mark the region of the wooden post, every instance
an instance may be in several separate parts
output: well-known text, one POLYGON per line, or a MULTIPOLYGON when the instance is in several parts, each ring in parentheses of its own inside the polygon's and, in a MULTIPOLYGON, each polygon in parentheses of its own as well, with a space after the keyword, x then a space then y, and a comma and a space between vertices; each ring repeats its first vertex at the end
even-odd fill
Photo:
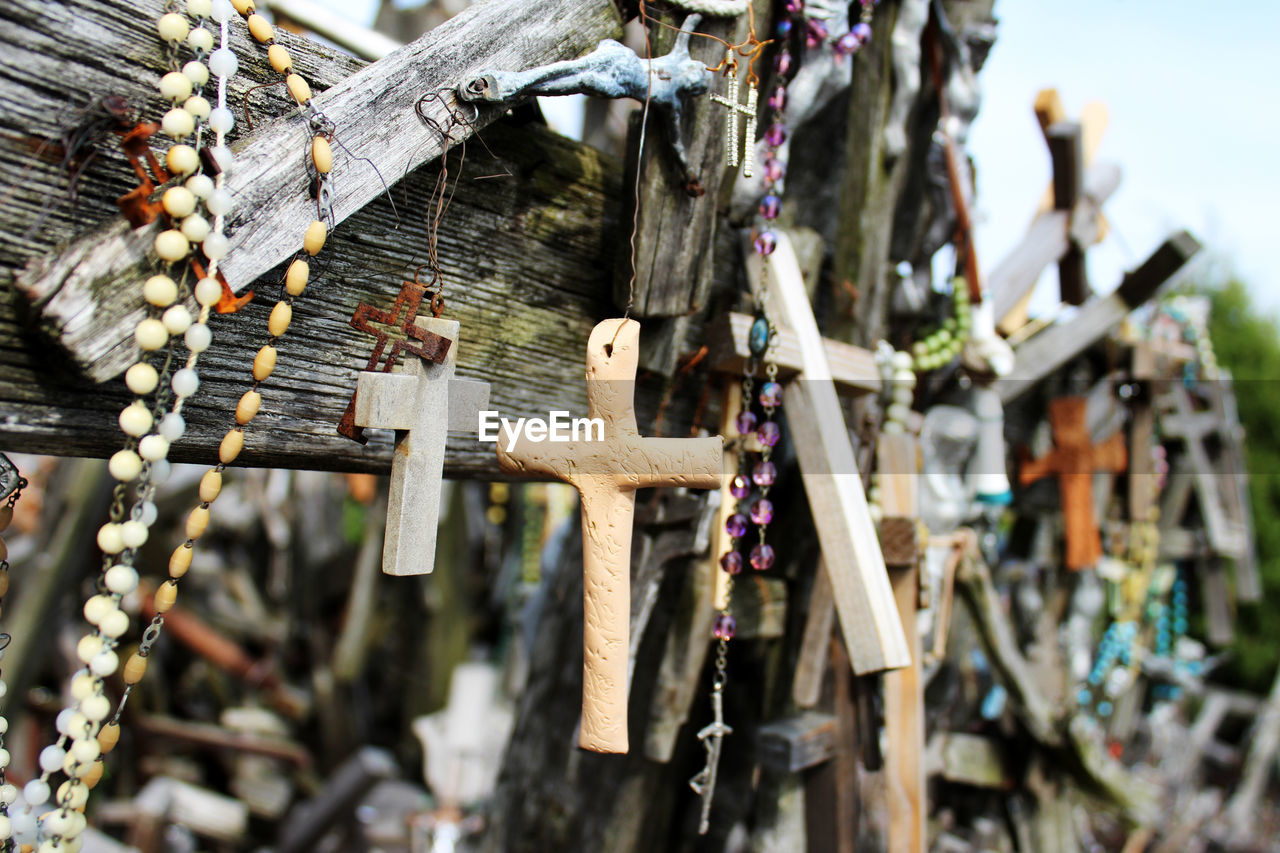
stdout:
POLYGON ((886 767, 889 820, 888 829, 888 850, 892 853, 922 853, 926 848, 925 817, 926 813, 925 730, 921 641, 916 625, 920 585, 918 526, 919 503, 918 490, 919 443, 912 435, 882 435, 877 446, 880 493, 884 518, 880 525, 880 539, 912 660, 911 666, 884 674, 884 691, 886 742, 886 767))
POLYGON ((756 293, 764 293, 769 313, 777 325, 794 331, 800 344, 803 373, 784 387, 784 405, 814 521, 831 581, 837 611, 854 670, 859 674, 910 666, 911 659, 867 505, 849 435, 796 256, 786 235, 778 232, 776 249, 768 261, 769 281, 762 281, 760 255, 750 252, 748 266, 756 293))
MULTIPOLYGON (((685 187, 685 179, 670 152, 667 130, 652 112, 648 117, 642 159, 638 159, 640 144, 640 112, 634 113, 624 186, 638 188, 625 194, 624 220, 630 224, 638 203, 634 251, 619 250, 614 290, 614 303, 631 308, 631 315, 640 319, 685 316, 706 304, 712 277, 718 201, 725 178, 732 182, 734 175, 725 168, 727 153, 719 107, 707 97, 690 99, 684 127, 692 129, 685 146, 695 185, 685 187), (632 257, 635 263, 633 282, 632 257)), ((746 35, 748 22, 746 14, 727 19, 704 17, 697 30, 739 44, 746 35)), ((690 54, 711 68, 723 57, 723 45, 706 37, 690 41, 690 54)), ((654 28, 651 48, 655 56, 665 54, 677 35, 664 28, 654 28)), ((715 75, 712 93, 725 86, 721 75, 715 75)))
MULTIPOLYGON (((1079 202, 1083 188, 1083 176, 1084 170, 1082 144, 1083 128, 1078 124, 1066 122, 1053 125, 1046 131, 1053 165, 1054 210, 1071 213, 1079 202)), ((1071 305, 1080 305, 1086 301, 1090 292, 1082 246, 1074 238, 1069 241, 1067 250, 1058 260, 1061 301, 1071 305)))

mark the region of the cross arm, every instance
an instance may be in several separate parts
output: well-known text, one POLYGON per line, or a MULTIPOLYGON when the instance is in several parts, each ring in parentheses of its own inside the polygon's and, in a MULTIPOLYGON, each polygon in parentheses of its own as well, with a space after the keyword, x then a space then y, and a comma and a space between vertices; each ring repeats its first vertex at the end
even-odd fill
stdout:
POLYGON ((1182 269, 1202 247, 1188 231, 1180 231, 1170 237, 1137 269, 1126 274, 1114 293, 1093 300, 1084 306, 1068 321, 1050 326, 1015 349, 1016 365, 1013 374, 998 384, 1001 400, 1006 403, 1016 398, 1104 337, 1134 309, 1152 298, 1182 269))

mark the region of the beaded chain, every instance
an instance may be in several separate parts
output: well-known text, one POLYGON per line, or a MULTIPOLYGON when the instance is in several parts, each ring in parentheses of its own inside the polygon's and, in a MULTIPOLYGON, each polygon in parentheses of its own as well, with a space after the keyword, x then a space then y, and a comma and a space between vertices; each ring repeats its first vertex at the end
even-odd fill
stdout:
MULTIPOLYGON (((764 135, 766 147, 761 163, 765 193, 757 208, 762 223, 756 228, 752 247, 761 260, 758 314, 749 332, 749 355, 742 380, 742 407, 734 423, 741 438, 737 447, 737 472, 730 484, 730 493, 737 502, 736 510, 726 521, 725 531, 730 542, 718 565, 728 575, 722 605, 712 625, 716 644, 711 698, 716 722, 703 732, 716 739, 732 731, 722 721, 723 693, 727 679, 728 643, 736 635, 736 621, 731 609, 734 578, 742 572, 747 561, 757 572, 771 568, 777 562, 774 548, 765 539, 775 513, 769 494, 778 474, 771 456, 782 435, 776 416, 782 404, 782 389, 776 378, 778 367, 770 352, 776 341, 776 327, 766 314, 769 257, 777 248, 777 238, 771 229, 780 212, 786 168, 781 151, 789 134, 782 120, 787 102, 787 87, 796 65, 791 51, 785 47, 775 57, 776 82, 766 103, 774 116, 764 135), (740 546, 754 523, 758 538, 745 562, 740 546), (759 458, 751 465, 745 443, 753 433, 760 446, 759 458), (755 392, 756 373, 763 361, 765 378, 757 396, 755 392), (752 410, 758 402, 763 420, 752 410)), ((797 25, 805 26, 805 43, 809 51, 828 46, 840 57, 850 55, 869 40, 871 33, 869 22, 877 0, 861 0, 861 21, 851 31, 828 45, 828 29, 821 21, 804 19, 804 0, 788 0, 775 30, 780 38, 788 39, 797 25)), ((715 783, 715 765, 719 753, 709 751, 708 767, 691 782, 704 799, 699 831, 703 835, 709 830, 709 810, 715 783)), ((752 151, 755 141, 748 139, 747 149, 752 151)))
MULTIPOLYGON (((7 781, 6 774, 11 758, 4 741, 8 728, 7 716, 0 715, 0 840, 0 852, 11 853, 14 844, 12 822, 8 813, 9 807, 15 803, 19 795, 18 788, 7 781)), ((25 478, 19 477, 14 490, 8 495, 0 509, 0 534, 4 533, 12 523, 15 505, 28 483, 25 478)), ((0 606, 9 590, 9 574, 8 547, 0 537, 0 606)), ((11 641, 11 634, 0 632, 0 660, 11 641)), ((7 685, 0 679, 0 700, 7 695, 7 685)))
MULTIPOLYGON (((190 567, 193 544, 207 529, 210 506, 221 490, 222 471, 243 448, 243 429, 261 408, 259 385, 275 369, 277 343, 292 321, 292 302, 307 286, 310 266, 300 256, 293 261, 286 276, 285 297, 273 308, 268 323, 269 340, 253 360, 253 384, 236 405, 235 425, 220 443, 218 465, 200 480, 199 503, 186 518, 186 539, 170 560, 170 577, 154 594, 156 614, 122 672, 126 687, 112 715, 102 680, 119 667, 114 645, 128 629, 128 617, 119 607, 120 598, 137 588, 138 575, 131 563, 157 513, 151 499, 156 485, 168 475, 168 446, 183 435, 182 404, 199 388, 195 362, 213 340, 206 321, 224 293, 216 268, 230 249, 223 227, 232 202, 224 180, 233 158, 224 138, 235 122, 226 104, 227 81, 239 64, 229 47, 228 24, 237 12, 246 18, 251 36, 268 47, 268 62, 284 77, 287 88, 314 134, 309 148, 316 175, 318 218, 306 228, 302 253, 309 257, 320 252, 334 223, 331 183, 333 125, 312 103, 308 83, 293 71, 287 49, 274 43, 274 31, 247 0, 187 0, 187 12, 198 20, 195 28, 169 4, 158 26, 172 68, 176 65, 177 43, 186 40, 198 57, 185 65, 181 75, 197 90, 195 95, 171 72, 161 78, 161 93, 174 104, 160 124, 175 141, 165 161, 177 175, 190 175, 183 186, 170 187, 161 198, 170 223, 182 222, 158 235, 154 247, 158 258, 171 264, 186 262, 193 243, 199 242, 209 267, 193 291, 201 310, 197 320, 177 301, 182 294, 177 283, 167 276, 153 276, 144 286, 144 296, 153 309, 165 308, 163 316, 143 319, 134 335, 145 357, 126 372, 126 384, 139 398, 122 412, 121 425, 131 443, 111 458, 108 468, 118 482, 110 519, 97 538, 106 557, 100 592, 85 604, 85 617, 95 630, 81 639, 76 654, 87 666, 71 680, 72 705, 58 715, 59 741, 40 753, 41 776, 23 789, 28 810, 49 798, 48 776, 61 768, 70 778, 57 791, 57 807, 42 817, 40 853, 79 849, 88 792, 102 776, 102 757, 119 742, 119 719, 134 687, 145 674, 147 658, 176 599, 177 583, 190 567), (173 407, 166 414, 167 394, 162 384, 173 358, 170 337, 182 334, 189 353, 186 365, 172 375, 173 407), (199 152, 205 126, 216 134, 210 157, 216 179, 196 170, 208 162, 199 152), (212 45, 212 34, 202 26, 210 16, 221 25, 221 47, 210 55, 208 69, 199 61, 212 45), (218 78, 217 108, 211 108, 198 90, 206 84, 210 68, 218 78), (122 521, 125 488, 138 478, 138 498, 127 521, 122 521), (159 372, 148 362, 146 354, 169 347, 159 372), (161 386, 152 409, 141 399, 161 386), (195 209, 200 200, 214 220, 212 224, 195 209), (198 129, 194 147, 182 142, 198 129), (147 434, 158 421, 157 433, 147 434)), ((12 828, 25 834, 35 827, 32 819, 12 828)))

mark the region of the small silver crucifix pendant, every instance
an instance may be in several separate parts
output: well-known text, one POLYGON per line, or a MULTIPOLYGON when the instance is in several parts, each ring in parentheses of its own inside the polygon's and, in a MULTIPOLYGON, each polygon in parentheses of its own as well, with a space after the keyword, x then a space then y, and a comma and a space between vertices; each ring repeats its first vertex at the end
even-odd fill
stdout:
POLYGON ((729 108, 726 120, 726 142, 728 154, 728 165, 735 168, 739 163, 739 123, 740 115, 745 115, 747 120, 742 159, 743 177, 748 178, 753 176, 755 153, 755 139, 757 123, 758 90, 753 81, 748 87, 748 101, 744 107, 738 100, 740 87, 735 68, 729 75, 727 97, 712 93, 711 100, 729 108))
POLYGON ((703 744, 707 754, 707 762, 704 768, 690 780, 690 787, 702 798, 699 834, 704 835, 708 832, 710 811, 717 780, 718 766, 724 736, 732 733, 733 729, 724 723, 722 689, 717 683, 712 692, 712 699, 714 718, 712 722, 698 732, 697 737, 703 744))

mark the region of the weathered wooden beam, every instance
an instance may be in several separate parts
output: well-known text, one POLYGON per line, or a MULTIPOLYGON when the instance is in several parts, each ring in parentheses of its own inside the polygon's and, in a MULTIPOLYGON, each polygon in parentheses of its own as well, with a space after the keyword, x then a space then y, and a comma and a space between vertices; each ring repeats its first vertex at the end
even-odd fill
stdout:
POLYGON ((1080 309, 1070 321, 1050 326, 1015 349, 1016 365, 1012 374, 998 384, 1001 400, 1006 403, 1016 398, 1098 341, 1123 320, 1128 313, 1154 296, 1200 249, 1201 245, 1189 232, 1181 231, 1169 238, 1136 270, 1126 275, 1117 289, 1110 295, 1095 299, 1080 309))
POLYGON ((1112 164, 1099 163, 1086 172, 1082 199, 1075 212, 1056 210, 1040 214, 1034 219, 1023 240, 987 277, 987 288, 994 305, 994 317, 1002 318, 1015 308, 1024 295, 1034 287, 1044 269, 1061 258, 1070 246, 1072 226, 1077 223, 1095 222, 1103 204, 1118 188, 1121 177, 1120 168, 1112 164))
POLYGON ((923 853, 927 846, 925 825, 927 790, 925 767, 925 717, 922 645, 917 623, 920 588, 920 552, 917 521, 919 513, 919 443, 913 435, 881 435, 877 448, 881 505, 884 513, 879 532, 893 592, 911 657, 910 666, 884 674, 885 732, 885 766, 888 808, 888 848, 891 853, 923 853))
POLYGON ((762 765, 778 771, 792 773, 801 771, 827 761, 834 755, 836 736, 836 720, 833 715, 808 711, 761 726, 756 735, 757 757, 762 765))
MULTIPOLYGON (((471 146, 461 170, 451 154, 450 173, 460 181, 438 235, 445 280, 446 316, 460 320, 464 336, 458 357, 458 375, 492 383, 491 407, 509 417, 547 415, 548 408, 585 411, 579 356, 593 324, 612 310, 606 301, 621 187, 618 162, 533 125, 515 128, 500 122, 484 131, 486 146, 471 146)), ((334 432, 373 342, 350 327, 350 317, 361 302, 390 306, 403 278, 425 259, 427 227, 420 217, 397 217, 386 198, 373 202, 338 230, 327 249, 329 267, 296 303, 293 328, 281 341, 277 371, 262 385, 263 409, 246 435, 245 465, 384 473, 392 457, 390 437, 376 430, 363 448, 334 432)), ((50 356, 49 346, 17 322, 7 301, 0 302, 0 407, 0 446, 18 451, 106 457, 121 446, 116 415, 130 397, 119 380, 97 386, 50 356)), ((259 284, 259 296, 241 312, 213 319, 214 346, 200 359, 201 388, 184 410, 189 429, 169 454, 173 460, 209 463, 248 377, 253 354, 263 342, 274 289, 259 284)), ((492 445, 454 436, 446 457, 446 477, 499 477, 492 445)), ((395 191, 397 200, 427 198, 440 174, 434 166, 413 172, 395 191)), ((657 383, 641 380, 638 391, 641 428, 650 428, 663 390, 657 383)), ((678 396, 665 415, 666 434, 678 434, 690 401, 678 396)))
MULTIPOLYGON (((336 125, 341 152, 335 170, 334 218, 339 224, 386 191, 386 185, 433 159, 502 113, 481 110, 472 122, 451 121, 452 88, 489 68, 521 68, 578 55, 592 48, 603 38, 619 34, 620 19, 612 0, 531 0, 515 5, 499 2, 478 3, 415 42, 333 85, 314 98, 314 105, 336 125), (451 131, 448 141, 421 119, 418 112, 451 131)), ((137 285, 154 270, 148 251, 159 222, 136 231, 121 220, 106 229, 93 229, 62 251, 32 263, 18 281, 21 292, 41 309, 41 326, 92 378, 103 380, 117 375, 136 358, 131 332, 143 309, 137 285)), ((303 155, 311 135, 306 123, 292 117, 269 123, 240 145, 227 184, 237 203, 227 222, 232 251, 220 269, 237 292, 297 252, 304 226, 315 217, 315 204, 308 191, 310 180, 303 155)), ((138 20, 151 20, 148 10, 133 8, 138 20)))
MULTIPOLYGON (((1083 190, 1084 163, 1083 142, 1083 128, 1079 123, 1061 122, 1050 127, 1046 132, 1053 168, 1054 209, 1072 214, 1078 203, 1083 190)), ((1090 291, 1084 259, 1084 248, 1072 233, 1067 249, 1058 260, 1061 301, 1071 305, 1080 305, 1086 301, 1090 291)), ((1077 223, 1072 221, 1069 230, 1075 232, 1077 223)), ((1089 219, 1091 224, 1096 216, 1089 219)))

